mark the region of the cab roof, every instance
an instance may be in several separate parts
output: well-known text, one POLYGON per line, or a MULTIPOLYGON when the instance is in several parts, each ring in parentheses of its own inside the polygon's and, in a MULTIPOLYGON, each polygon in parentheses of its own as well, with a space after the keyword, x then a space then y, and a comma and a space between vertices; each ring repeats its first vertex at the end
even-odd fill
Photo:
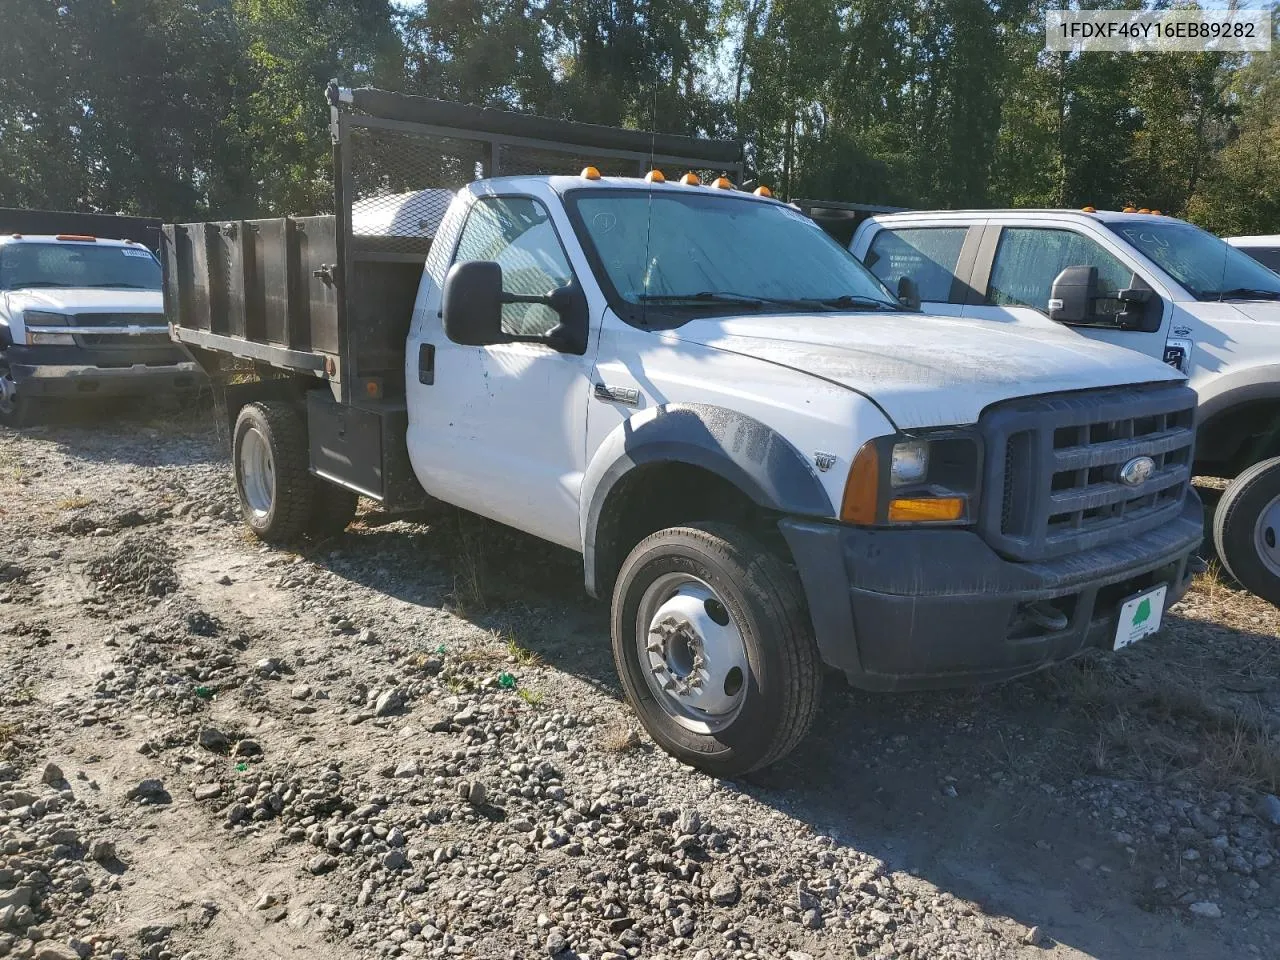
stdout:
POLYGON ((91 245, 117 247, 131 247, 143 249, 147 249, 145 245, 136 241, 91 237, 84 235, 66 234, 52 235, 14 234, 0 234, 0 245, 27 243, 55 243, 71 245, 91 245))
POLYGON ((503 176, 477 181, 470 185, 473 193, 480 194, 503 189, 527 190, 537 186, 546 185, 560 196, 577 189, 610 189, 681 194, 693 192, 771 203, 781 203, 770 196, 757 195, 739 187, 723 188, 714 186, 715 180, 705 180, 697 185, 688 185, 678 182, 679 174, 674 174, 663 182, 652 182, 640 177, 602 176, 591 178, 580 175, 503 176))
POLYGON ((1271 235, 1255 235, 1230 237, 1224 238, 1227 243, 1239 247, 1263 247, 1280 246, 1280 233, 1271 235))
POLYGON ((946 219, 969 220, 991 217, 1026 217, 1038 219, 1076 219, 1109 222, 1131 222, 1138 221, 1168 223, 1186 223, 1173 216, 1157 213, 1126 212, 1119 210, 1085 210, 1078 208, 1000 208, 996 209, 929 210, 917 210, 875 215, 872 219, 877 222, 902 221, 917 219, 946 219))

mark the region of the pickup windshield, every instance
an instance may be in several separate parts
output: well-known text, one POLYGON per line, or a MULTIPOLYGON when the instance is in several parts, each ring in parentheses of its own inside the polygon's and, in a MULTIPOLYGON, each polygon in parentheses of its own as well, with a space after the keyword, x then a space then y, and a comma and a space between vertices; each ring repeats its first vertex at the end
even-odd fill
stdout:
POLYGON ((1107 221, 1108 227, 1168 273, 1198 300, 1280 300, 1280 276, 1217 237, 1188 223, 1178 221, 1158 222, 1143 219, 1131 222, 1107 221))
POLYGON ((678 324, 697 314, 716 313, 861 312, 902 310, 902 305, 867 269, 807 217, 783 205, 691 188, 688 193, 663 190, 575 190, 566 197, 571 215, 594 269, 614 307, 626 320, 648 326, 678 324))
POLYGON ((162 279, 161 265, 150 252, 141 247, 102 246, 89 242, 76 241, 57 243, 10 243, 0 247, 0 290, 13 290, 35 288, 100 288, 160 290, 162 279))

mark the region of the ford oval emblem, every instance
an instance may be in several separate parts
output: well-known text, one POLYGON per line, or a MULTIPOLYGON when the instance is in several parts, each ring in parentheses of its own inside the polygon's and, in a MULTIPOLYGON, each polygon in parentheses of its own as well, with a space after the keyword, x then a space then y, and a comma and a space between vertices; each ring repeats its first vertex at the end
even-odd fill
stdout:
POLYGON ((1120 468, 1119 475, 1120 481, 1129 487, 1137 487, 1146 482, 1153 475, 1155 468, 1155 462, 1150 456, 1139 456, 1128 461, 1120 468))

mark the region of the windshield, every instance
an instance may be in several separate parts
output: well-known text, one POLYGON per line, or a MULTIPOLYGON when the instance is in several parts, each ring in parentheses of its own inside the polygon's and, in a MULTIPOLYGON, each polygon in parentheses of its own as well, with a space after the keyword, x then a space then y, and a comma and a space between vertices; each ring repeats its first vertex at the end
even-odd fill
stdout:
POLYGON ((867 269, 807 217, 782 205, 707 193, 621 190, 570 192, 568 200, 580 236, 614 306, 627 320, 648 325, 684 321, 694 312, 762 312, 900 310, 902 305, 867 269))
POLYGON ((10 243, 0 247, 0 289, 11 290, 30 288, 106 288, 160 290, 162 281, 161 267, 153 255, 143 247, 99 246, 91 242, 52 243, 10 243))
POLYGON ((1280 299, 1280 277, 1222 240, 1188 223, 1176 221, 1160 222, 1143 220, 1131 222, 1108 221, 1107 226, 1168 273, 1199 300, 1237 299, 1280 299))

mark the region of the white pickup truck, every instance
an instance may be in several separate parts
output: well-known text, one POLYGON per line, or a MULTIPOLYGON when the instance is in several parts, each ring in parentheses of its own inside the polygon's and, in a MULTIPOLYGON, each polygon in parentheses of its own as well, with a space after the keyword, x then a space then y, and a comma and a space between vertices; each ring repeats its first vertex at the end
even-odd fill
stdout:
POLYGON ((985 325, 996 337, 1060 339, 1065 334, 1083 343, 1111 344, 1159 359, 1186 373, 1199 398, 1195 474, 1232 480, 1215 510, 1212 534, 1217 552, 1229 571, 1252 592, 1280 605, 1280 341, 1280 277, 1228 243, 1184 221, 1152 212, 1085 210, 998 210, 907 212, 873 216, 860 222, 849 250, 890 286, 911 279, 925 311, 985 325))
POLYGON ((0 235, 0 424, 14 428, 37 420, 39 405, 47 398, 82 398, 182 391, 197 387, 203 375, 184 349, 171 341, 163 313, 160 266, 154 254, 140 243, 78 235, 11 235, 0 235))
POLYGON ((612 600, 612 649, 628 699, 657 743, 686 762, 731 776, 777 761, 802 739, 817 710, 824 664, 867 690, 907 689, 1006 680, 1095 648, 1113 650, 1150 635, 1188 586, 1202 529, 1202 509, 1190 485, 1195 397, 1180 372, 1156 359, 1071 336, 1009 335, 982 322, 914 314, 810 220, 761 191, 744 194, 722 177, 637 175, 652 159, 672 170, 732 166, 736 145, 577 125, 371 91, 331 89, 338 189, 337 216, 165 226, 166 299, 173 331, 214 375, 229 355, 257 363, 263 379, 226 387, 237 489, 248 526, 269 542, 342 528, 362 494, 391 510, 434 497, 580 552, 588 593, 612 600), (458 188, 432 239, 352 230, 351 206, 400 200, 439 149, 440 131, 462 156, 487 156, 486 174, 529 167, 551 152, 575 170, 582 154, 634 175, 490 176, 458 188))

